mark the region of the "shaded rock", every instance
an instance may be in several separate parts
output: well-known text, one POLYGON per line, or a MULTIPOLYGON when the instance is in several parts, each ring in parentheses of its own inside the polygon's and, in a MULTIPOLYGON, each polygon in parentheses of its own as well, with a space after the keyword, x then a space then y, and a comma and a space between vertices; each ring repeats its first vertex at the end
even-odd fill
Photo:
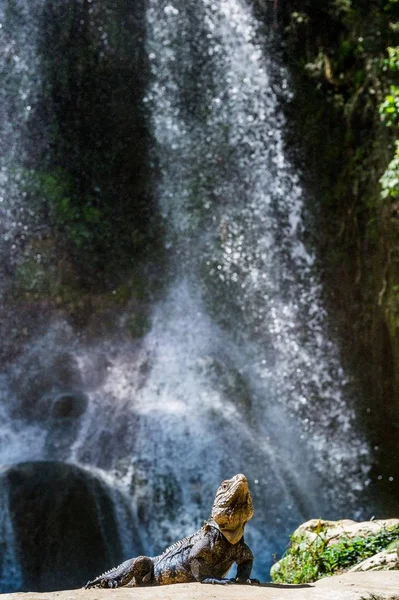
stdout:
POLYGON ((122 551, 111 490, 99 479, 77 466, 50 462, 17 464, 0 473, 2 483, 8 486, 9 508, 19 569, 22 576, 21 590, 47 591, 83 585, 93 574, 102 572, 111 566, 117 564, 124 558, 122 551))
POLYGON ((72 351, 59 350, 60 340, 46 338, 41 343, 28 350, 13 367, 10 378, 11 390, 15 397, 12 404, 12 409, 15 417, 38 421, 47 420, 51 411, 51 406, 58 396, 65 393, 72 393, 82 388, 82 378, 78 360, 72 351), (57 351, 47 354, 46 349, 50 344, 52 348, 57 347, 57 351))
POLYGON ((75 392, 67 392, 56 395, 53 401, 51 411, 51 416, 58 419, 73 418, 77 418, 84 414, 87 407, 88 401, 87 397, 83 393, 75 392))

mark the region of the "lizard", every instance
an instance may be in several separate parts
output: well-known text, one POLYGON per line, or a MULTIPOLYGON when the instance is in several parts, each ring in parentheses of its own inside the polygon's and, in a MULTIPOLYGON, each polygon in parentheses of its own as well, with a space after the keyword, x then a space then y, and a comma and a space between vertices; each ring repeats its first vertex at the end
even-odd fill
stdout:
POLYGON ((247 478, 241 473, 228 480, 223 481, 217 490, 212 509, 211 518, 205 522, 199 530, 170 546, 161 554, 154 557, 140 556, 129 560, 88 582, 84 588, 100 587, 109 588, 124 586, 132 587, 194 582, 217 584, 239 583, 258 584, 258 580, 250 578, 254 555, 244 541, 244 529, 246 524, 252 517, 254 512, 247 478), (235 562, 238 566, 235 579, 226 579, 227 572, 235 562))

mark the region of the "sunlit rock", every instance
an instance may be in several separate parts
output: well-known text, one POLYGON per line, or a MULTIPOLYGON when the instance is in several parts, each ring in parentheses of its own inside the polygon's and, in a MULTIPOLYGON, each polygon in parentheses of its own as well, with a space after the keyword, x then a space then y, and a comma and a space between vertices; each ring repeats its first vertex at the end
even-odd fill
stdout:
POLYGON ((349 572, 379 571, 384 570, 394 570, 399 569, 399 555, 396 550, 391 552, 385 551, 380 552, 375 555, 371 557, 366 559, 360 563, 354 566, 349 572))
POLYGON ((399 525, 399 519, 395 518, 389 519, 377 519, 368 521, 358 522, 348 519, 344 519, 336 521, 330 521, 319 519, 313 519, 299 526, 293 533, 293 537, 297 538, 302 537, 304 541, 312 542, 322 535, 327 540, 329 545, 332 545, 343 538, 350 539, 360 537, 364 538, 378 534, 381 530, 385 530, 399 525))
POLYGON ((303 524, 295 530, 290 539, 290 545, 284 556, 272 566, 271 573, 273 580, 279 583, 308 583, 338 573, 349 571, 390 570, 398 568, 399 519, 392 518, 361 522, 345 519, 338 521, 329 521, 318 519, 313 519, 303 524))

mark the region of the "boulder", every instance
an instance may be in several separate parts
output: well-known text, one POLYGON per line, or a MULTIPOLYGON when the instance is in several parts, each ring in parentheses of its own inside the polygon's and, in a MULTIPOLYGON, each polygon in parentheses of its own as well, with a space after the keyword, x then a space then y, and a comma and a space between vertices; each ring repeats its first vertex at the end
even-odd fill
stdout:
MULTIPOLYGON (((7 518, 10 522, 4 553, 10 557, 7 568, 20 573, 20 582, 8 581, 5 590, 49 591, 84 585, 87 580, 128 558, 123 553, 118 526, 114 492, 98 477, 75 465, 52 462, 34 462, 14 465, 0 471, 0 483, 3 490, 7 489, 7 518)), ((0 573, 0 580, 6 581, 7 573, 0 573)), ((139 555, 142 549, 138 544, 135 549, 139 555)))
POLYGON ((379 519, 361 522, 345 519, 334 521, 315 519, 309 520, 298 527, 294 532, 292 537, 296 538, 300 537, 312 543, 321 533, 328 542, 328 545, 332 545, 344 538, 349 539, 360 537, 367 537, 378 534, 383 529, 387 529, 399 525, 399 519, 394 518, 388 519, 379 519))
POLYGON ((291 537, 291 544, 285 555, 272 566, 271 573, 273 580, 279 583, 303 583, 315 581, 320 578, 347 571, 390 570, 399 568, 399 561, 397 545, 399 538, 399 519, 391 518, 360 522, 349 520, 332 521, 313 519, 301 525, 296 529, 291 537))

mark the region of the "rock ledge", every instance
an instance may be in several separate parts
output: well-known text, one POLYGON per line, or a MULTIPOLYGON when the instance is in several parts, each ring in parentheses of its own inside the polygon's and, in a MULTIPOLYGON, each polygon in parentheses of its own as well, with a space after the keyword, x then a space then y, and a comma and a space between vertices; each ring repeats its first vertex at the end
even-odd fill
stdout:
POLYGON ((287 585, 267 584, 251 587, 234 585, 228 586, 215 586, 196 584, 181 584, 157 587, 137 588, 123 588, 115 590, 94 589, 88 590, 80 589, 46 593, 18 593, 2 595, 2 600, 133 600, 190 600, 206 600, 210 599, 233 600, 369 600, 399 600, 399 570, 384 572, 348 573, 341 576, 330 577, 320 580, 314 584, 295 586, 287 585))

